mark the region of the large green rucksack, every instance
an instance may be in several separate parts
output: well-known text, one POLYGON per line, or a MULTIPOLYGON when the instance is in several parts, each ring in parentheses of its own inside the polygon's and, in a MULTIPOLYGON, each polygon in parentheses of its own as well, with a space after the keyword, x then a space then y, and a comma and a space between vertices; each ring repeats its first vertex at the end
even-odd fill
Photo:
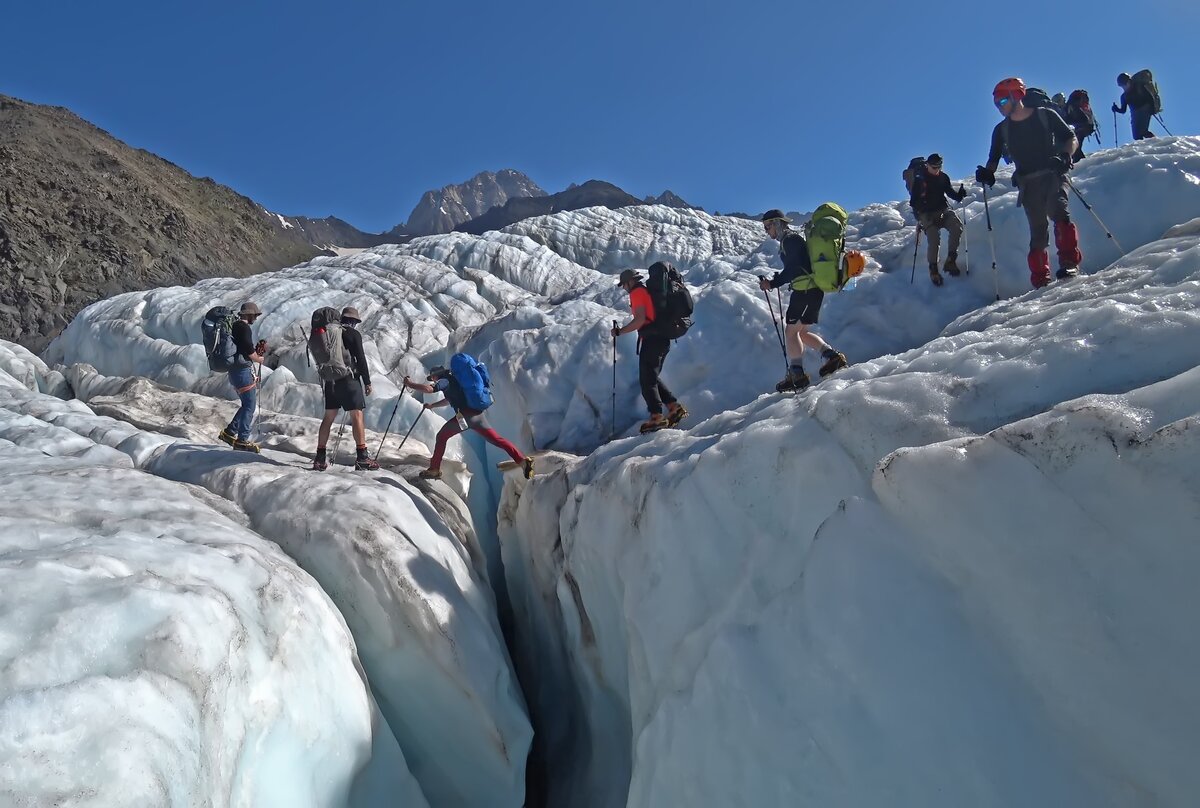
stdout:
POLYGON ((846 279, 843 275, 842 257, 845 251, 845 231, 849 216, 837 203, 825 202, 815 210, 810 221, 804 228, 812 270, 812 280, 819 289, 826 292, 832 292, 840 290, 846 279))
POLYGON ((1140 97, 1147 100, 1151 107, 1152 114, 1158 114, 1162 112, 1161 99, 1157 85, 1150 70, 1144 69, 1132 75, 1131 80, 1131 86, 1140 97))

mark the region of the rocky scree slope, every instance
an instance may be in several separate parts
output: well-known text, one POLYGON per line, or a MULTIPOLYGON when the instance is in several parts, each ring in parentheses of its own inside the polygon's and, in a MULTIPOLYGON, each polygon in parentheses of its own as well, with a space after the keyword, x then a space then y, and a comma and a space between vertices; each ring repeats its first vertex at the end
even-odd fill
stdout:
POLYGON ((146 151, 132 148, 63 108, 38 105, 0 95, 0 335, 39 351, 86 305, 122 292, 189 283, 211 276, 243 276, 308 260, 321 252, 308 242, 300 228, 292 227, 248 198, 207 178, 201 179, 146 151))

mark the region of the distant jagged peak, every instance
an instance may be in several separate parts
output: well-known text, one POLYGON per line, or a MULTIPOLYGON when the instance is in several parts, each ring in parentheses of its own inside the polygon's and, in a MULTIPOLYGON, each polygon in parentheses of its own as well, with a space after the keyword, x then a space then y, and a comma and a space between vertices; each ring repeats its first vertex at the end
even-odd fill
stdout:
POLYGON ((458 225, 477 217, 494 207, 502 206, 511 199, 547 196, 546 192, 526 174, 513 169, 503 169, 495 172, 489 171, 480 172, 464 182, 425 192, 409 217, 407 223, 399 225, 391 232, 401 231, 408 235, 426 235, 450 232, 458 225))

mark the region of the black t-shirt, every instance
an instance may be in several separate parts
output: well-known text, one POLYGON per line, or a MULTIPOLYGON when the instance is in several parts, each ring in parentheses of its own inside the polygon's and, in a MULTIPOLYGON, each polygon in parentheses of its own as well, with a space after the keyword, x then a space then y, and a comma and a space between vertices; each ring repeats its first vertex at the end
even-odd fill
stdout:
POLYGON ((343 324, 342 331, 343 344, 351 356, 351 367, 355 376, 361 380, 363 384, 369 386, 371 382, 367 361, 365 356, 361 334, 355 329, 343 324))
POLYGON ((944 172, 934 175, 924 172, 917 179, 909 202, 916 213, 932 213, 944 210, 948 207, 947 195, 955 195, 950 179, 944 172))
POLYGON ((1006 119, 998 124, 993 131, 988 165, 998 164, 1007 137, 1008 154, 1016 166, 1015 175, 1026 175, 1051 169, 1051 158, 1063 152, 1062 146, 1074 138, 1074 132, 1056 111, 1040 107, 1028 118, 1022 121, 1006 119))
POLYGON ((465 394, 460 384, 450 374, 439 379, 435 384, 435 389, 440 390, 455 411, 471 410, 474 413, 474 409, 469 407, 465 394))
POLYGON ((243 358, 246 363, 250 363, 250 357, 254 352, 254 344, 251 325, 240 318, 235 320, 232 326, 231 333, 232 338, 237 350, 237 356, 243 358))

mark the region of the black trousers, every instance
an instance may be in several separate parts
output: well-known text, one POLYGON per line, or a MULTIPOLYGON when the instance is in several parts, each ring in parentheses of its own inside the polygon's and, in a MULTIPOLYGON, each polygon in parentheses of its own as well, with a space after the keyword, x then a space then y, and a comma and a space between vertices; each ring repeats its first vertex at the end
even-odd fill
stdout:
POLYGON ((676 403, 676 398, 662 382, 660 377, 670 346, 670 340, 659 336, 647 335, 642 337, 639 358, 639 377, 642 394, 650 414, 662 414, 664 404, 676 403))

